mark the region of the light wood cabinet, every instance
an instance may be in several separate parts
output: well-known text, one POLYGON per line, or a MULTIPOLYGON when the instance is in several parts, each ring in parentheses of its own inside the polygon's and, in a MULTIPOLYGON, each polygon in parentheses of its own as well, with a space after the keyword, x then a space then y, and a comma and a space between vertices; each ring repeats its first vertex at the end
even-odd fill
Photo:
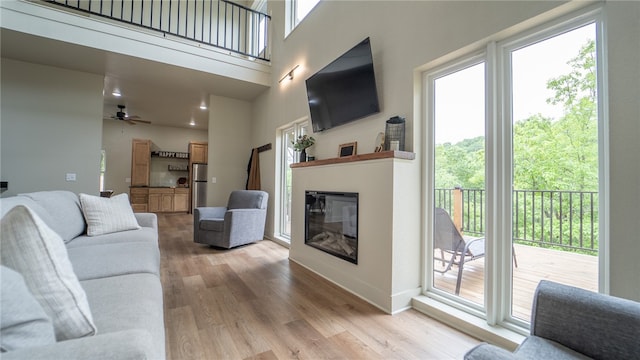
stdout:
POLYGON ((205 164, 208 162, 208 143, 202 142, 190 142, 189 145, 190 160, 190 164, 196 163, 200 163, 205 164))
POLYGON ((157 213, 162 212, 187 212, 189 208, 189 188, 149 188, 148 203, 148 211, 157 213))
POLYGON ((131 186, 149 186, 150 180, 150 164, 151 144, 151 140, 133 139, 132 144, 131 178, 131 186))
POLYGON ((148 207, 150 212, 173 212, 173 205, 174 189, 170 188, 149 188, 149 205, 148 207))
POLYGON ((132 208, 134 212, 148 212, 148 205, 149 201, 148 197, 149 195, 148 188, 130 188, 130 200, 132 208))
POLYGON ((173 201, 173 210, 176 212, 187 212, 189 209, 189 190, 191 189, 185 188, 176 188, 173 201))

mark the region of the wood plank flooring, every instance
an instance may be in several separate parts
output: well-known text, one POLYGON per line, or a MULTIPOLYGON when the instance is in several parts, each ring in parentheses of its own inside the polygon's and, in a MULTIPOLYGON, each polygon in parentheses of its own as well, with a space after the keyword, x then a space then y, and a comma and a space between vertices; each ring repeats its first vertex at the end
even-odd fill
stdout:
POLYGON ((167 358, 173 360, 190 359, 461 359, 466 351, 480 342, 413 309, 391 316, 296 264, 288 260, 288 250, 270 241, 264 241, 230 250, 222 251, 192 242, 192 216, 182 214, 160 214, 158 218, 161 255, 161 275, 164 293, 167 358))

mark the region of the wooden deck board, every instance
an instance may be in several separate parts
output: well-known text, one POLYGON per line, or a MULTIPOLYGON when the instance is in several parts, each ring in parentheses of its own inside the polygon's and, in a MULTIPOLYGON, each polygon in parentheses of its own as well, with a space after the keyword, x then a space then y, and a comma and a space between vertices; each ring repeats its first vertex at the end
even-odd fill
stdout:
MULTIPOLYGON (((516 244, 515 249, 518 265, 513 274, 513 316, 529 321, 534 291, 539 281, 545 279, 579 287, 597 292, 598 276, 598 260, 596 256, 585 255, 574 253, 516 244)), ((484 300, 484 287, 483 283, 484 271, 484 260, 483 258, 465 263, 461 287, 460 296, 471 301, 482 304, 484 300)), ((435 273, 434 280, 434 287, 453 293, 457 277, 457 267, 454 266, 451 270, 444 274, 435 273)))

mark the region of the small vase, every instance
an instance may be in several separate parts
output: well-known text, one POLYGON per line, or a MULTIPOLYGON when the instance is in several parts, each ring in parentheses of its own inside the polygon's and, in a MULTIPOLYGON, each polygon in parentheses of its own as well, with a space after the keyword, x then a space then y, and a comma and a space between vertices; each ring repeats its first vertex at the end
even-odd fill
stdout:
POLYGON ((300 153, 299 162, 306 162, 307 160, 307 158, 306 149, 302 149, 300 153))

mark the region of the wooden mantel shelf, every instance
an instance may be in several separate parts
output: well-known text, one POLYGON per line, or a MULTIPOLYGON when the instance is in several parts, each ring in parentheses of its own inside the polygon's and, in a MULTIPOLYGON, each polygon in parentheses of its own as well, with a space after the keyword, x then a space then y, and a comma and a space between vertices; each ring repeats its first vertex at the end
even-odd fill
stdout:
POLYGON ((392 158, 411 160, 415 160, 415 153, 402 151, 383 151, 381 152, 377 152, 352 156, 343 157, 326 159, 295 163, 290 165, 291 168, 296 168, 327 165, 362 161, 379 159, 392 158))

